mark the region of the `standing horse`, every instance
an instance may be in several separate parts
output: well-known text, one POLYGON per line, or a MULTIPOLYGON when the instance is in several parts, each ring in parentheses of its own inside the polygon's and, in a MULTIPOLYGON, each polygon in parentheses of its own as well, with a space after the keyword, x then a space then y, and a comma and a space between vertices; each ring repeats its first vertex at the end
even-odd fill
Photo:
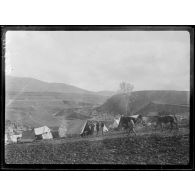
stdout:
POLYGON ((176 129, 180 129, 178 127, 177 120, 176 116, 168 115, 164 115, 166 116, 157 116, 155 117, 156 121, 156 126, 157 128, 160 124, 161 129, 163 129, 163 124, 167 124, 169 123, 172 131, 173 129, 173 125, 177 126, 176 127, 176 129))

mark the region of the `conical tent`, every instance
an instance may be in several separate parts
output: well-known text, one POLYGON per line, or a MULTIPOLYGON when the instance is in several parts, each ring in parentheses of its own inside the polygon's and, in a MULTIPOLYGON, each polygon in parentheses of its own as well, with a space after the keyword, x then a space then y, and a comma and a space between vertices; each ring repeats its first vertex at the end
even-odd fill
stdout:
POLYGON ((119 119, 114 119, 113 128, 117 128, 119 124, 119 119))
POLYGON ((117 128, 119 124, 120 120, 121 119, 114 119, 114 121, 109 127, 113 129, 117 128))
POLYGON ((76 119, 74 120, 66 120, 66 122, 63 122, 63 126, 60 126, 59 131, 58 129, 59 135, 60 137, 64 137, 72 135, 78 135, 83 133, 81 132, 83 132, 85 128, 84 128, 86 124, 87 121, 85 120, 76 119))
POLYGON ((80 134, 83 134, 86 129, 87 122, 86 120, 81 130, 80 134))
POLYGON ((108 129, 104 123, 103 132, 108 132, 108 129))

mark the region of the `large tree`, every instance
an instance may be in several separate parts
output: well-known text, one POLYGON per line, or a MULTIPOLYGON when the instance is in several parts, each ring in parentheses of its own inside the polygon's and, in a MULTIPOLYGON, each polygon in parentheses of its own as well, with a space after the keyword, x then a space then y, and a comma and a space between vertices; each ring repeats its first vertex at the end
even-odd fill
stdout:
POLYGON ((131 98, 132 93, 133 91, 134 85, 128 82, 122 81, 119 86, 119 93, 123 94, 125 98, 125 112, 126 116, 129 112, 129 114, 132 114, 132 108, 130 108, 130 104, 132 103, 133 99, 134 98, 131 98))

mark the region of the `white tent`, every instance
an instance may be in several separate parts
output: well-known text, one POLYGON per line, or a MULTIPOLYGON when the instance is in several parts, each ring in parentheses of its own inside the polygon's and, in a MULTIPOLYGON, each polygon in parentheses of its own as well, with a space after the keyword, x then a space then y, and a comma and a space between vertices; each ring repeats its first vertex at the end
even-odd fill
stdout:
POLYGON ((8 136, 9 135, 5 134, 5 144, 8 144, 8 136))
POLYGON ((108 129, 104 123, 103 132, 108 132, 108 129))
POLYGON ((12 134, 14 135, 10 135, 11 142, 16 143, 17 143, 18 138, 21 138, 22 136, 22 134, 16 135, 12 134))
POLYGON ((119 119, 114 119, 113 125, 112 123, 109 127, 113 129, 118 127, 120 121, 120 117, 119 119))
POLYGON ((51 132, 47 132, 47 133, 42 134, 42 138, 45 139, 53 139, 52 133, 51 132))
MULTIPOLYGON (((86 121, 83 126, 81 130, 81 133, 79 134, 83 134, 84 131, 87 123, 87 121, 86 121)), ((94 129, 95 131, 95 127, 96 127, 95 125, 94 129)))
POLYGON ((35 135, 42 135, 42 138, 45 139, 52 139, 53 137, 51 131, 47 126, 43 126, 43 127, 36 128, 34 129, 35 135))
POLYGON ((119 124, 120 119, 114 119, 113 128, 117 128, 119 124))

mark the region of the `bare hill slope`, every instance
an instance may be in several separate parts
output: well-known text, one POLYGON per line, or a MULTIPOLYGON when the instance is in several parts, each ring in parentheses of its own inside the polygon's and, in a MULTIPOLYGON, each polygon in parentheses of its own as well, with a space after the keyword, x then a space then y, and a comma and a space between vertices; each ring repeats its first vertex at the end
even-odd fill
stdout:
MULTIPOLYGON (((162 104, 179 105, 189 105, 189 92, 185 91, 161 91, 156 90, 152 91, 139 91, 133 92, 131 98, 130 97, 131 102, 128 106, 128 114, 130 114, 130 109, 133 113, 137 113, 140 110, 147 106, 148 104, 152 102, 154 103, 164 105, 162 104)), ((126 103, 125 96, 122 94, 117 94, 108 99, 103 105, 98 108, 97 109, 97 110, 107 112, 118 114, 124 114, 126 111, 126 103)))
POLYGON ((17 77, 10 76, 6 76, 6 91, 15 91, 20 92, 18 91, 27 92, 47 92, 66 93, 93 93, 91 92, 86 90, 70 85, 69 85, 62 83, 50 83, 38 80, 33 78, 17 77))

